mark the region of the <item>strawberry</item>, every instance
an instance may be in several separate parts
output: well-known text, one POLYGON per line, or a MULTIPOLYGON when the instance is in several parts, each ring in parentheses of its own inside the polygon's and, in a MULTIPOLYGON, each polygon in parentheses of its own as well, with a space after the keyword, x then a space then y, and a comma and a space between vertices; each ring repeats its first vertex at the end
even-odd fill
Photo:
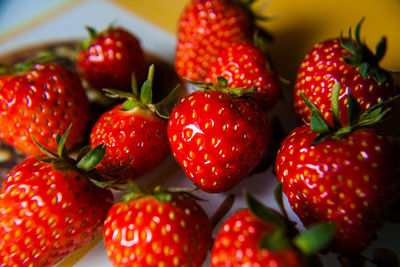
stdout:
POLYGON ((122 168, 118 173, 123 180, 132 179, 140 176, 150 171, 162 163, 166 157, 170 154, 170 149, 167 134, 167 124, 168 112, 164 109, 175 97, 177 91, 177 87, 163 100, 156 104, 152 104, 152 89, 154 70, 154 64, 149 67, 149 74, 148 79, 144 82, 139 95, 135 82, 132 83, 132 87, 133 93, 121 92, 113 90, 106 90, 109 96, 127 98, 125 102, 117 105, 110 110, 102 114, 92 129, 90 136, 91 146, 95 147, 103 143, 107 148, 106 153, 98 168, 104 171, 108 171, 118 168, 122 168))
POLYGON ((227 47, 231 43, 244 39, 251 40, 255 29, 254 20, 261 18, 250 11, 250 6, 255 1, 211 0, 191 0, 185 7, 181 14, 178 24, 177 43, 175 61, 175 69, 180 76, 186 79, 199 82, 203 80, 209 67, 215 60, 220 51, 227 47))
POLYGON ((72 124, 72 130, 67 145, 71 146, 79 140, 87 124, 88 116, 88 98, 79 78, 75 73, 64 67, 55 63, 44 63, 32 64, 30 61, 12 66, 3 66, 2 70, 5 75, 0 77, 0 138, 6 143, 12 146, 17 150, 28 155, 35 155, 40 154, 40 151, 31 139, 31 135, 39 142, 46 145, 52 151, 57 151, 57 146, 55 139, 57 131, 64 133, 67 128, 72 124))
POLYGON ((254 170, 266 154, 269 145, 270 131, 266 115, 253 103, 251 99, 237 96, 243 93, 242 90, 236 91, 232 88, 228 88, 226 79, 219 77, 219 84, 196 84, 200 86, 206 86, 205 90, 196 91, 184 98, 173 110, 168 123, 168 136, 172 152, 174 156, 192 182, 203 190, 209 192, 219 192, 226 191, 237 184, 254 170))
POLYGON ((267 58, 264 46, 257 46, 251 43, 242 41, 242 42, 233 43, 219 53, 215 62, 210 67, 205 78, 205 82, 217 82, 217 78, 221 76, 228 80, 228 85, 231 87, 241 88, 242 87, 247 89, 254 88, 254 91, 259 92, 260 106, 265 110, 271 109, 276 103, 280 94, 279 82, 276 74, 272 69, 269 61, 267 58))
POLYGON ((138 38, 127 30, 121 27, 109 26, 108 28, 99 32, 90 27, 86 27, 91 37, 83 42, 79 50, 76 60, 77 69, 82 78, 92 87, 97 89, 108 88, 123 90, 129 90, 131 83, 131 76, 133 72, 139 82, 144 82, 146 75, 147 63, 144 51, 138 38))
POLYGON ((196 266, 200 267, 204 261, 211 243, 211 226, 206 214, 199 204, 190 196, 186 193, 180 192, 170 192, 156 188, 153 193, 147 193, 134 187, 130 193, 125 196, 122 201, 116 204, 109 210, 104 226, 104 240, 108 257, 114 266, 196 266))
POLYGON ((287 195, 291 207, 305 225, 320 221, 333 221, 338 225, 338 231, 330 250, 341 253, 357 253, 365 249, 374 238, 376 233, 383 224, 385 215, 392 202, 392 198, 399 193, 397 164, 398 160, 389 137, 381 134, 372 127, 389 109, 383 110, 382 105, 387 101, 372 107, 360 115, 360 106, 354 97, 350 93, 348 104, 349 124, 342 126, 339 113, 339 83, 333 87, 332 105, 332 117, 335 124, 331 125, 325 118, 320 110, 303 95, 306 104, 312 109, 311 124, 301 126, 293 130, 283 142, 277 155, 276 166, 277 177, 283 184, 283 192, 287 195))
POLYGON ((319 258, 315 257, 315 253, 326 245, 330 240, 334 233, 334 225, 330 224, 322 224, 316 225, 302 233, 298 233, 289 222, 287 219, 275 211, 265 206, 252 197, 246 194, 245 199, 249 207, 237 211, 225 221, 218 232, 213 245, 211 255, 211 267, 226 266, 267 266, 286 267, 309 266, 307 263, 312 261, 317 262, 319 258), (311 244, 311 239, 315 242, 311 244))
POLYGON ((7 177, 0 193, 0 259, 0 265, 4 267, 13 266, 53 266, 67 255, 87 243, 102 230, 104 220, 107 212, 113 202, 113 197, 110 191, 97 186, 88 178, 95 176, 93 169, 104 153, 104 147, 100 146, 86 154, 81 154, 80 159, 75 160, 66 156, 65 141, 68 130, 62 138, 58 137, 60 147, 57 155, 47 150, 43 151, 50 156, 43 158, 29 157, 16 166, 7 177))
POLYGON ((374 105, 389 98, 396 93, 396 89, 393 79, 389 73, 380 68, 379 63, 385 54, 386 46, 386 39, 384 38, 378 43, 375 55, 360 39, 360 28, 363 21, 362 19, 355 30, 355 39, 352 38, 350 28, 348 39, 343 37, 331 39, 318 43, 314 47, 305 57, 300 66, 295 83, 293 106, 296 116, 299 121, 310 121, 311 112, 306 106, 299 93, 300 91, 307 95, 310 99, 321 111, 324 116, 331 121, 332 119, 330 111, 331 107, 330 99, 332 94, 332 87, 337 82, 341 83, 340 99, 341 119, 343 124, 347 124, 347 112, 346 108, 349 92, 355 96, 360 105, 362 112, 374 105))

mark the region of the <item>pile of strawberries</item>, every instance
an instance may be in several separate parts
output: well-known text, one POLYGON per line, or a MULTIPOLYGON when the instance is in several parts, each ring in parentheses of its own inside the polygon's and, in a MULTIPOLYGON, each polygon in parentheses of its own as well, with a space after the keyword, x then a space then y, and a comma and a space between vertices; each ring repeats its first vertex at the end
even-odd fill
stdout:
POLYGON ((210 266, 321 266, 318 255, 320 251, 338 253, 343 264, 353 260, 368 260, 380 266, 398 266, 397 256, 386 250, 371 259, 362 258, 361 253, 369 246, 399 200, 399 158, 395 137, 375 126, 384 119, 390 118, 391 109, 398 96, 398 90, 391 73, 378 66, 386 50, 386 39, 382 38, 373 53, 360 38, 361 20, 353 33, 317 43, 301 62, 293 91, 293 113, 300 125, 284 136, 275 137, 276 125, 270 122, 270 112, 282 98, 281 81, 273 66, 267 51, 266 33, 256 25, 262 17, 251 11, 252 1, 228 0, 191 0, 182 12, 178 26, 175 68, 183 84, 189 84, 193 90, 178 100, 179 84, 163 99, 155 103, 157 67, 148 63, 138 38, 124 28, 112 26, 100 32, 88 27, 90 38, 79 45, 72 69, 43 56, 12 65, 0 65, 0 140, 27 157, 6 176, 0 195, 0 266, 52 266, 102 232, 108 256, 114 266, 202 266, 210 252, 210 266), (212 194, 228 192, 243 180, 272 162, 279 185, 274 192, 280 211, 272 210, 246 192, 244 196, 247 206, 225 219, 220 229, 215 229, 217 222, 209 217, 198 202, 196 190, 212 194), (193 184, 195 189, 142 189, 134 180, 148 173, 161 164, 171 154, 193 184), (88 95, 89 88, 114 99, 113 103, 92 122, 93 112, 88 95), (305 229, 301 230, 289 219, 283 203, 282 193, 286 195, 292 210, 297 214, 305 229), (123 198, 114 199, 122 190, 123 198))

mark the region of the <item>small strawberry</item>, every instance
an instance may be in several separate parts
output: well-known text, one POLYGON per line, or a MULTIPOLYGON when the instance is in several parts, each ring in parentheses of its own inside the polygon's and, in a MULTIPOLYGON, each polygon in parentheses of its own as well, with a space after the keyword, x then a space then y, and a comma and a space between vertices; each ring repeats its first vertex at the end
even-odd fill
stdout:
POLYGON ((251 40, 255 29, 254 20, 260 18, 251 11, 250 7, 254 1, 216 0, 191 0, 185 7, 181 14, 178 24, 177 43, 175 61, 175 69, 180 76, 186 79, 199 82, 203 80, 210 65, 215 61, 218 54, 231 43, 244 39, 251 40))
POLYGON ((382 110, 382 103, 372 107, 360 115, 360 106, 353 95, 348 93, 348 104, 349 124, 342 126, 339 113, 339 83, 333 87, 332 98, 332 117, 334 122, 332 126, 324 117, 321 111, 303 95, 305 102, 312 109, 311 124, 302 126, 295 129, 284 140, 277 155, 276 166, 277 177, 283 184, 283 192, 287 195, 291 207, 305 225, 320 221, 333 221, 339 227, 331 250, 342 253, 358 253, 368 246, 383 223, 385 214, 390 206, 393 197, 399 194, 397 163, 399 162, 394 150, 393 144, 388 137, 379 133, 369 126, 379 121, 388 110, 382 110))
POLYGON ((68 130, 62 138, 58 135, 59 150, 57 155, 47 150, 43 150, 49 157, 43 158, 29 157, 16 166, 12 172, 8 175, 0 193, 0 266, 4 267, 19 266, 53 266, 69 254, 87 243, 102 230, 104 220, 107 212, 113 203, 113 197, 110 191, 99 187, 92 183, 89 177, 98 178, 93 169, 104 154, 104 147, 100 146, 86 154, 82 153, 77 160, 67 157, 67 152, 64 145, 68 130))
POLYGON ((248 204, 248 208, 238 210, 224 222, 216 237, 212 248, 211 257, 211 267, 226 266, 266 266, 287 267, 308 266, 307 262, 318 262, 318 258, 314 254, 326 245, 330 240, 334 233, 334 225, 329 223, 316 225, 301 233, 297 233, 293 227, 286 218, 265 206, 249 195, 245 195, 245 199, 248 204))
POLYGON ((330 111, 331 107, 330 99, 332 94, 332 87, 337 82, 341 83, 340 99, 341 121, 343 124, 347 124, 347 112, 346 108, 348 99, 348 91, 358 100, 362 112, 372 106, 393 96, 396 92, 396 88, 393 79, 389 73, 380 68, 379 63, 385 54, 386 46, 386 39, 384 38, 377 44, 375 55, 360 39, 360 29, 363 19, 357 26, 355 32, 355 39, 352 38, 350 29, 348 38, 341 37, 324 41, 316 44, 312 50, 306 55, 299 68, 295 84, 293 105, 295 113, 299 121, 310 121, 311 113, 300 96, 299 92, 306 94, 310 99, 321 111, 324 116, 330 121, 332 120, 330 111))
POLYGON ((206 214, 199 204, 185 192, 170 192, 159 189, 155 189, 153 193, 146 193, 134 187, 129 194, 124 197, 122 201, 116 204, 109 210, 104 226, 104 240, 108 257, 114 266, 187 266, 200 267, 204 261, 211 243, 211 226, 206 214))
POLYGON ((111 97, 120 97, 128 99, 123 104, 119 104, 103 114, 100 117, 92 129, 90 138, 92 148, 104 143, 107 148, 106 153, 98 168, 106 172, 117 168, 122 168, 118 173, 121 178, 125 180, 138 177, 150 171, 162 163, 166 157, 170 154, 170 149, 167 134, 167 119, 169 114, 166 110, 168 104, 174 100, 177 91, 177 87, 163 100, 156 104, 152 104, 152 88, 154 72, 154 66, 150 65, 148 79, 144 82, 140 94, 134 80, 132 83, 132 89, 133 93, 122 92, 113 90, 106 90, 111 97))
POLYGON ((270 131, 266 115, 249 98, 237 97, 244 92, 232 88, 228 88, 226 79, 219 77, 219 84, 196 84, 207 87, 202 91, 196 91, 184 98, 173 110, 168 123, 168 136, 173 154, 177 161, 182 167, 188 177, 201 189, 208 192, 217 192, 226 191, 237 184, 254 170, 266 154, 269 145, 270 131))
POLYGON ((109 88, 121 90, 129 90, 131 83, 131 76, 133 72, 139 82, 143 82, 146 76, 147 60, 146 62, 145 54, 137 37, 122 27, 109 26, 107 29, 97 33, 93 28, 87 27, 90 37, 90 39, 83 42, 78 53, 76 61, 78 72, 81 76, 91 87, 99 89, 105 88, 109 88))
POLYGON ((0 79, 0 138, 6 143, 12 146, 17 150, 28 155, 36 155, 41 153, 30 137, 33 136, 39 143, 46 144, 51 151, 57 151, 57 146, 55 139, 57 131, 64 133, 68 127, 72 124, 72 130, 67 145, 71 146, 79 140, 87 124, 88 116, 88 98, 79 78, 75 73, 64 67, 58 64, 52 63, 48 63, 32 64, 32 62, 26 62, 12 66, 2 66, 2 75, 0 79))
POLYGON ((233 43, 219 53, 215 62, 210 67, 205 78, 205 82, 217 82, 217 78, 221 76, 228 80, 228 85, 231 87, 242 88, 242 87, 247 89, 254 88, 254 91, 258 92, 260 106, 265 110, 271 109, 276 103, 280 94, 279 82, 276 74, 272 69, 269 61, 262 45, 258 46, 251 43, 242 41, 242 42, 233 43))

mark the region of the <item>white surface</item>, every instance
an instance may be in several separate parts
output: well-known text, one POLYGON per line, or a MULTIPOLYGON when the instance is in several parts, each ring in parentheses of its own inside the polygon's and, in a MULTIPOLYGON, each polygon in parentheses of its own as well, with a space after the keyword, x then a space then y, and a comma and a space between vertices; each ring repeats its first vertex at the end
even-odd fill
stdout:
MULTIPOLYGON (((55 18, 10 40, 3 41, 0 37, 0 54, 4 54, 17 48, 54 40, 61 40, 83 38, 89 37, 84 26, 89 25, 99 30, 106 28, 109 23, 113 22, 117 25, 123 26, 139 37, 145 49, 153 52, 171 63, 173 62, 173 58, 175 46, 175 38, 171 35, 158 27, 129 12, 110 2, 101 0, 93 0, 89 1, 85 1, 55 18)), ((31 0, 24 0, 29 1, 34 2, 31 0)))
MULTIPOLYGON (((9 40, 0 42, 0 55, 21 47, 54 40, 61 40, 83 38, 88 37, 84 25, 90 25, 98 29, 104 28, 112 21, 127 28, 139 37, 145 49, 154 53, 173 65, 175 42, 175 37, 155 26, 109 2, 93 0, 94 1, 86 1, 46 23, 26 32, 22 35, 9 40)), ((242 193, 245 189, 258 199, 273 208, 278 209, 272 194, 273 190, 277 183, 270 169, 264 173, 258 174, 248 178, 232 190, 223 194, 214 194, 200 193, 199 196, 207 200, 200 203, 210 216, 228 194, 236 194, 236 200, 234 206, 227 216, 231 215, 236 209, 244 207, 242 199, 242 193)), ((104 244, 101 242, 92 250, 76 265, 81 267, 94 266, 102 267, 111 266, 104 249, 104 244)), ((383 231, 383 237, 367 251, 372 251, 374 247, 381 247, 392 248, 399 254, 400 248, 398 243, 400 236, 397 226, 387 225, 383 231)), ((290 110, 280 104, 272 111, 271 116, 278 115, 285 123, 285 127, 292 128, 293 122, 289 114, 290 110)), ((167 186, 192 187, 192 183, 186 178, 181 170, 173 178, 167 182, 167 186)), ((140 183, 146 184, 148 180, 159 175, 167 168, 173 159, 170 157, 164 164, 148 175, 139 179, 140 183)), ((325 266, 339 266, 335 255, 329 255, 324 258, 325 266)), ((297 220, 296 216, 288 209, 291 219, 297 220)), ((222 222, 217 226, 216 231, 221 227, 222 222)), ((205 266, 210 265, 205 262, 205 266)))

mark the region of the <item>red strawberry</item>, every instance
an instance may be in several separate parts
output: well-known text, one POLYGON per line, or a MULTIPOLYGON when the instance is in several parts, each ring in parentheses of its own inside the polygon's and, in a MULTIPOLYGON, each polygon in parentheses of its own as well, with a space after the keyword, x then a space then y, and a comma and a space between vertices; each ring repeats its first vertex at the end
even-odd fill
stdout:
POLYGON ((335 123, 331 125, 324 119, 322 114, 316 107, 305 98, 306 102, 312 109, 311 125, 305 125, 294 129, 283 142, 277 156, 276 167, 278 179, 283 182, 283 191, 288 197, 291 207, 305 225, 320 221, 333 221, 337 223, 338 229, 335 242, 332 246, 332 250, 342 253, 358 253, 368 246, 383 223, 384 216, 391 203, 394 196, 398 195, 399 189, 397 179, 396 167, 398 160, 394 151, 392 142, 385 136, 380 134, 372 128, 361 128, 376 123, 387 111, 380 113, 382 107, 373 106, 361 115, 356 115, 360 108, 354 97, 349 93, 349 124, 343 127, 339 120, 339 105, 338 100, 339 88, 336 84, 333 89, 332 116, 335 123))
POLYGON ((105 156, 98 168, 104 171, 109 171, 117 168, 124 167, 119 172, 119 176, 124 179, 132 179, 140 176, 150 171, 162 163, 166 157, 170 154, 170 149, 167 134, 167 119, 169 114, 165 112, 164 107, 175 98, 177 88, 170 93, 165 99, 156 104, 152 104, 152 87, 154 71, 154 67, 152 64, 149 69, 149 77, 143 85, 141 89, 140 96, 137 88, 133 86, 133 93, 120 92, 112 90, 107 90, 112 97, 122 97, 127 99, 123 104, 119 104, 103 114, 98 120, 91 131, 90 139, 92 148, 104 143, 107 148, 105 156))
POLYGON ((367 108, 387 99, 396 93, 396 88, 390 74, 379 67, 379 62, 383 58, 386 48, 386 39, 383 37, 377 46, 375 56, 370 50, 360 39, 359 33, 362 19, 355 30, 355 38, 353 41, 350 30, 349 39, 342 37, 324 41, 316 44, 312 50, 306 55, 299 68, 295 85, 293 106, 296 115, 299 121, 310 121, 311 112, 306 106, 299 93, 300 91, 309 97, 312 102, 316 104, 326 118, 331 121, 332 118, 330 114, 331 104, 330 100, 333 85, 337 82, 341 83, 340 99, 341 119, 343 124, 347 124, 347 114, 346 107, 349 92, 355 96, 361 107, 361 111, 365 111, 367 108))
POLYGON ((56 151, 57 147, 55 140, 57 131, 64 133, 67 128, 72 124, 72 130, 67 145, 71 146, 79 140, 87 124, 88 116, 88 101, 86 93, 82 86, 78 76, 73 72, 60 65, 54 63, 34 64, 27 64, 5 67, 7 72, 11 74, 0 77, 0 138, 6 143, 13 146, 20 152, 31 155, 38 155, 40 151, 31 139, 31 135, 40 143, 46 144, 51 151, 56 151))
POLYGON ((227 81, 221 77, 220 84, 207 90, 194 92, 183 99, 173 110, 168 123, 168 136, 174 157, 183 168, 187 176, 202 190, 210 192, 219 192, 228 190, 236 185, 258 165, 265 155, 269 145, 270 131, 266 116, 250 99, 234 96, 233 88, 226 88, 227 81), (231 95, 227 93, 230 89, 231 95))
POLYGON ((204 261, 211 243, 211 225, 205 212, 193 198, 186 193, 172 192, 157 190, 149 194, 133 190, 131 194, 127 195, 122 202, 114 205, 109 211, 104 226, 104 240, 108 256, 114 266, 196 266, 200 267, 204 261))
POLYGON ((334 227, 330 224, 317 225, 305 232, 298 234, 292 231, 291 226, 285 218, 274 211, 264 206, 256 200, 247 195, 246 200, 250 204, 248 208, 242 209, 237 211, 224 222, 216 237, 212 248, 211 257, 211 267, 226 266, 268 266, 285 267, 308 266, 307 262, 319 260, 315 256, 315 252, 322 248, 330 239, 334 232, 334 227), (312 237, 316 242, 311 247, 310 240, 312 237))
POLYGON ((18 165, 7 177, 0 194, 0 261, 0 265, 4 267, 13 266, 52 266, 72 252, 87 243, 102 230, 104 220, 107 212, 113 202, 113 197, 110 191, 96 186, 86 177, 94 174, 92 170, 104 152, 104 147, 98 147, 84 156, 78 161, 66 157, 66 152, 63 147, 65 138, 60 138, 62 144, 58 155, 47 152, 51 157, 40 160, 34 157, 29 157, 18 165))
POLYGON ((231 87, 242 88, 242 87, 247 89, 254 88, 254 91, 260 93, 256 95, 260 98, 260 106, 265 110, 271 109, 276 103, 280 94, 279 82, 275 73, 272 69, 265 53, 261 48, 248 42, 238 42, 230 45, 220 53, 219 53, 215 62, 210 67, 205 78, 205 82, 217 82, 217 77, 221 76, 228 80, 228 85, 231 87))
POLYGON ((215 60, 220 51, 227 47, 231 43, 244 39, 251 40, 254 29, 254 18, 256 17, 250 10, 250 5, 255 1, 242 1, 220 0, 191 0, 185 7, 180 17, 178 24, 178 38, 176 50, 175 67, 178 74, 182 77, 191 80, 199 82, 203 80, 209 67, 215 60))
POLYGON ((137 37, 124 28, 111 26, 104 30, 98 33, 92 27, 87 27, 90 35, 90 39, 85 41, 82 45, 77 56, 77 69, 79 73, 88 84, 94 88, 100 89, 105 88, 109 88, 121 90, 129 90, 131 83, 131 76, 133 72, 139 82, 144 82, 146 75, 147 63, 144 52, 137 37))

